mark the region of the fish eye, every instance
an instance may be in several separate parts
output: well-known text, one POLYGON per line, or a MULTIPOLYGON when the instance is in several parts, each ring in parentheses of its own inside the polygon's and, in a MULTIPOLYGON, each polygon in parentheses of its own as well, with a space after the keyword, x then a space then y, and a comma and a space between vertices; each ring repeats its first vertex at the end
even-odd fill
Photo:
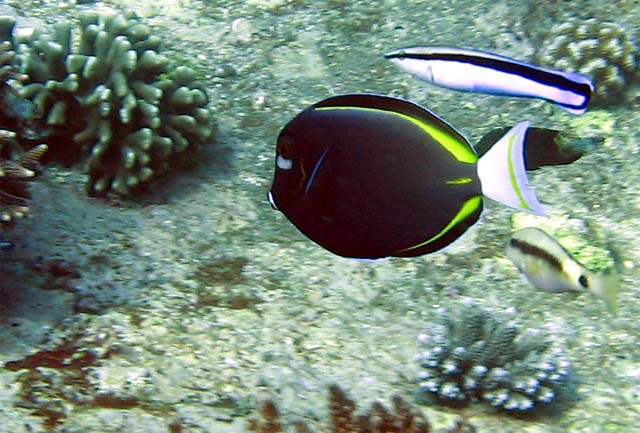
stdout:
POLYGON ((578 282, 582 287, 587 288, 589 287, 589 283, 587 277, 583 274, 578 278, 578 282))
POLYGON ((287 159, 291 157, 294 143, 293 138, 286 136, 280 138, 278 142, 277 151, 278 155, 280 155, 287 159))
POLYGON ((293 165, 293 161, 290 159, 285 158, 281 155, 278 155, 276 159, 276 163, 278 167, 279 168, 283 170, 289 170, 291 169, 293 165))
POLYGON ((282 137, 278 142, 276 163, 278 167, 283 170, 289 170, 293 167, 293 162, 290 158, 292 153, 293 141, 290 137, 282 137))

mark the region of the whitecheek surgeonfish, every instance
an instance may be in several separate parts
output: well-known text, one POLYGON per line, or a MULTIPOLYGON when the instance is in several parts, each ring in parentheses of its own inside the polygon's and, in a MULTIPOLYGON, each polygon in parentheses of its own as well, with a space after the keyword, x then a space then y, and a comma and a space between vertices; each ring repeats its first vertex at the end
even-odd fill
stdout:
POLYGON ((483 197, 489 197, 519 210, 544 215, 543 210, 527 180, 523 159, 523 146, 529 122, 521 122, 507 132, 480 158, 466 139, 450 125, 423 107, 402 99, 372 94, 347 94, 326 99, 302 111, 282 129, 277 141, 274 178, 268 197, 273 207, 281 211, 306 236, 328 250, 340 256, 364 259, 417 256, 439 250, 454 241, 478 220, 483 207, 483 197))
POLYGON ((618 278, 614 275, 599 275, 590 271, 575 259, 559 243, 543 230, 536 228, 527 228, 515 231, 506 246, 506 255, 537 289, 550 292, 565 292, 569 291, 584 292, 589 292, 602 299, 615 314, 616 311, 616 299, 618 287, 618 278))
POLYGON ((422 80, 447 88, 464 91, 506 96, 537 98, 553 102, 572 114, 581 114, 585 112, 594 88, 593 82, 589 77, 576 73, 545 68, 495 54, 481 51, 457 48, 434 46, 401 48, 387 53, 385 57, 407 72, 422 80))

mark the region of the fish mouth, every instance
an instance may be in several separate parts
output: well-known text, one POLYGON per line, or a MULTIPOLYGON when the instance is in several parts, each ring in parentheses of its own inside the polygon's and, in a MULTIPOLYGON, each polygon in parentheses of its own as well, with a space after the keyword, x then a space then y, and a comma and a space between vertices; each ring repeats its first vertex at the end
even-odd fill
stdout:
POLYGON ((276 204, 271 191, 268 191, 267 194, 267 199, 271 207, 275 210, 279 210, 276 204))
POLYGON ((401 48, 386 53, 384 54, 384 58, 391 60, 401 59, 408 54, 407 53, 408 48, 401 48))
POLYGON ((433 53, 433 47, 422 47, 416 46, 414 47, 408 47, 396 49, 388 52, 384 54, 384 58, 394 61, 399 61, 408 58, 420 59, 421 57, 433 53))

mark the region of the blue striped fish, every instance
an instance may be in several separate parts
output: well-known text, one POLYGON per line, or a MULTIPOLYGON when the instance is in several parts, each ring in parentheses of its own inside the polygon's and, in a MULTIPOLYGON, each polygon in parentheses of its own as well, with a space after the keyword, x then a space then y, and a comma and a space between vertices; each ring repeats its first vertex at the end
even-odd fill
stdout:
POLYGON ((462 91, 482 93, 494 95, 536 98, 552 102, 573 114, 582 114, 587 110, 587 106, 594 89, 593 81, 589 77, 576 73, 545 68, 495 54, 481 51, 457 48, 435 46, 403 48, 389 52, 385 57, 407 72, 422 80, 444 87, 462 91))

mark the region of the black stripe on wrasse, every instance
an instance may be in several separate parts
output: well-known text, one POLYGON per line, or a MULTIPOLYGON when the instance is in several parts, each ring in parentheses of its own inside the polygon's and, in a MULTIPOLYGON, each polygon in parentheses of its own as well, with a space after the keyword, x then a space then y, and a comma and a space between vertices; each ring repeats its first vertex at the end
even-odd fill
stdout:
MULTIPOLYGON (((395 53, 384 56, 389 59, 399 58, 398 59, 436 60, 449 61, 466 63, 478 66, 515 74, 524 78, 531 79, 543 84, 570 90, 580 95, 590 96, 592 89, 588 84, 576 82, 564 76, 559 72, 549 72, 535 65, 529 65, 507 59, 480 56, 471 54, 445 53, 395 53)), ((573 108, 570 104, 566 106, 573 108)))
POLYGON ((563 271, 562 263, 554 256, 543 249, 534 245, 528 243, 517 239, 510 239, 510 245, 525 254, 537 257, 545 261, 551 266, 559 271, 563 271))

